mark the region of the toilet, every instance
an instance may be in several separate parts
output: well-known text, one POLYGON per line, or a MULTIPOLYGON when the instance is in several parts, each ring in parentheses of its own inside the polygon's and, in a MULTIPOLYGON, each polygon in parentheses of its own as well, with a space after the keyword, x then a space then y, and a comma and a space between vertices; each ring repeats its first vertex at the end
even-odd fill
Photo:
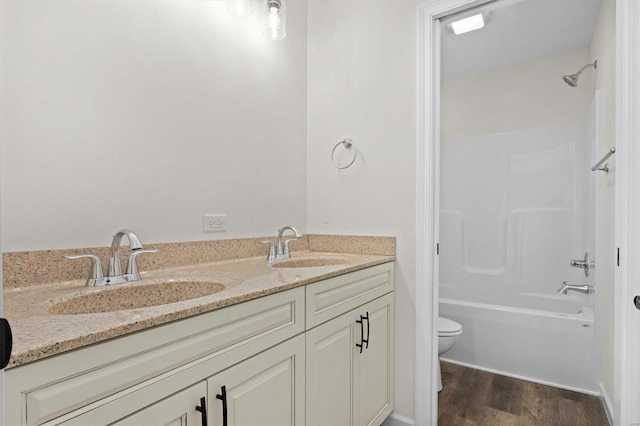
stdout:
POLYGON ((439 357, 444 353, 450 350, 462 333, 462 328, 461 324, 446 318, 438 317, 437 321, 438 339, 438 359, 437 378, 439 386, 437 391, 441 391, 443 387, 442 384, 439 357))

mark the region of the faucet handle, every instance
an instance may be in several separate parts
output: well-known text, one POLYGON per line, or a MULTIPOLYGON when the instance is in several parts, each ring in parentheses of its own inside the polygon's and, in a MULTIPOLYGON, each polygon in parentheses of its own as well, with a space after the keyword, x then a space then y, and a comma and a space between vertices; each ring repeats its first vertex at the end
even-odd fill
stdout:
POLYGON ((137 267, 136 257, 141 254, 146 253, 154 253, 158 251, 157 249, 139 249, 131 252, 128 258, 126 273, 128 275, 136 275, 134 274, 140 275, 137 267))
POLYGON ((104 277, 102 269, 101 261, 97 256, 89 254, 84 254, 80 255, 65 255, 64 257, 71 260, 87 258, 91 260, 91 263, 89 271, 89 276, 86 285, 91 286, 102 285, 97 282, 104 277))
POLYGON ((289 244, 291 241, 295 241, 299 239, 301 237, 298 237, 294 238, 285 240, 284 245, 284 249, 283 254, 287 256, 289 256, 290 251, 289 248, 289 244))
POLYGON ((259 241, 263 244, 268 244, 269 246, 269 250, 267 258, 267 263, 272 263, 275 259, 275 244, 273 241, 267 240, 262 240, 264 241, 259 241))

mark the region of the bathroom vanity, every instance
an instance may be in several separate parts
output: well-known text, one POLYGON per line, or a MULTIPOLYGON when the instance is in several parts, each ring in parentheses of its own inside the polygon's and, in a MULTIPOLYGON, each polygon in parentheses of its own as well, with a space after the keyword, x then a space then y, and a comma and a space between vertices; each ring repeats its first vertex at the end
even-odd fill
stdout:
MULTIPOLYGON (((261 258, 212 263, 182 271, 192 279, 200 274, 209 276, 220 270, 216 281, 226 286, 224 290, 203 298, 157 307, 114 312, 49 316, 53 326, 45 331, 48 335, 60 327, 83 328, 83 322, 100 322, 93 332, 82 331, 75 339, 64 329, 65 342, 60 342, 61 352, 50 357, 48 351, 57 352, 55 343, 31 349, 17 345, 23 359, 6 370, 6 421, 8 425, 172 424, 190 425, 276 424, 281 425, 380 424, 393 410, 394 305, 394 265, 392 256, 359 256, 339 254, 348 263, 324 267, 289 266, 283 269, 270 266, 261 258), (108 336, 107 331, 119 328, 111 324, 114 316, 119 318, 121 335, 108 336)), ((15 335, 23 334, 30 317, 24 316, 15 335)), ((18 295, 8 294, 9 301, 18 295)))

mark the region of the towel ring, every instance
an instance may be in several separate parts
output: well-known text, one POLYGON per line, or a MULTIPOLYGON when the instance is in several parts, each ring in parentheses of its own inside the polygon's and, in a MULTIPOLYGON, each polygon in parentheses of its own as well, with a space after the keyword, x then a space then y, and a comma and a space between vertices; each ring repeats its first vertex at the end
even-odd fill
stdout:
POLYGON ((331 155, 331 161, 334 167, 340 170, 345 169, 353 165, 357 157, 358 152, 356 147, 353 142, 350 138, 346 138, 335 145, 332 150, 331 155), (336 149, 341 145, 343 145, 345 149, 349 149, 353 148, 353 157, 347 165, 343 166, 339 166, 336 161, 335 156, 336 149))

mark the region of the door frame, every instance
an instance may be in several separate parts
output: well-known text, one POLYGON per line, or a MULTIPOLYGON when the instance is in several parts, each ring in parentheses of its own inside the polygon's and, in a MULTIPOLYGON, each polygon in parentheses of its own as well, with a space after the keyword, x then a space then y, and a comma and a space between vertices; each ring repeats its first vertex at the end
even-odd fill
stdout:
POLYGON ((640 311, 636 310, 632 302, 634 296, 640 294, 640 174, 638 170, 640 166, 640 94, 640 83, 637 78, 640 73, 640 31, 637 24, 640 20, 640 3, 636 0, 616 0, 616 150, 615 171, 615 240, 619 253, 619 262, 615 270, 615 296, 614 371, 613 419, 615 424, 625 425, 640 424, 640 408, 637 403, 640 398, 640 311))
MULTIPOLYGON (((640 169, 640 84, 637 78, 640 73, 640 14, 640 3, 636 0, 616 0, 616 161, 615 242, 620 251, 620 262, 615 274, 614 396, 612 417, 615 423, 623 425, 640 424, 640 410, 636 402, 640 397, 640 313, 631 303, 634 294, 640 294, 640 192, 640 173, 633 174, 633 165, 640 169)), ((434 382, 436 375, 437 349, 438 283, 439 199, 440 41, 440 31, 438 19, 446 15, 492 2, 492 0, 432 0, 418 7, 418 71, 416 171, 416 245, 415 390, 415 408, 414 417, 416 425, 437 424, 437 390, 434 382)))

